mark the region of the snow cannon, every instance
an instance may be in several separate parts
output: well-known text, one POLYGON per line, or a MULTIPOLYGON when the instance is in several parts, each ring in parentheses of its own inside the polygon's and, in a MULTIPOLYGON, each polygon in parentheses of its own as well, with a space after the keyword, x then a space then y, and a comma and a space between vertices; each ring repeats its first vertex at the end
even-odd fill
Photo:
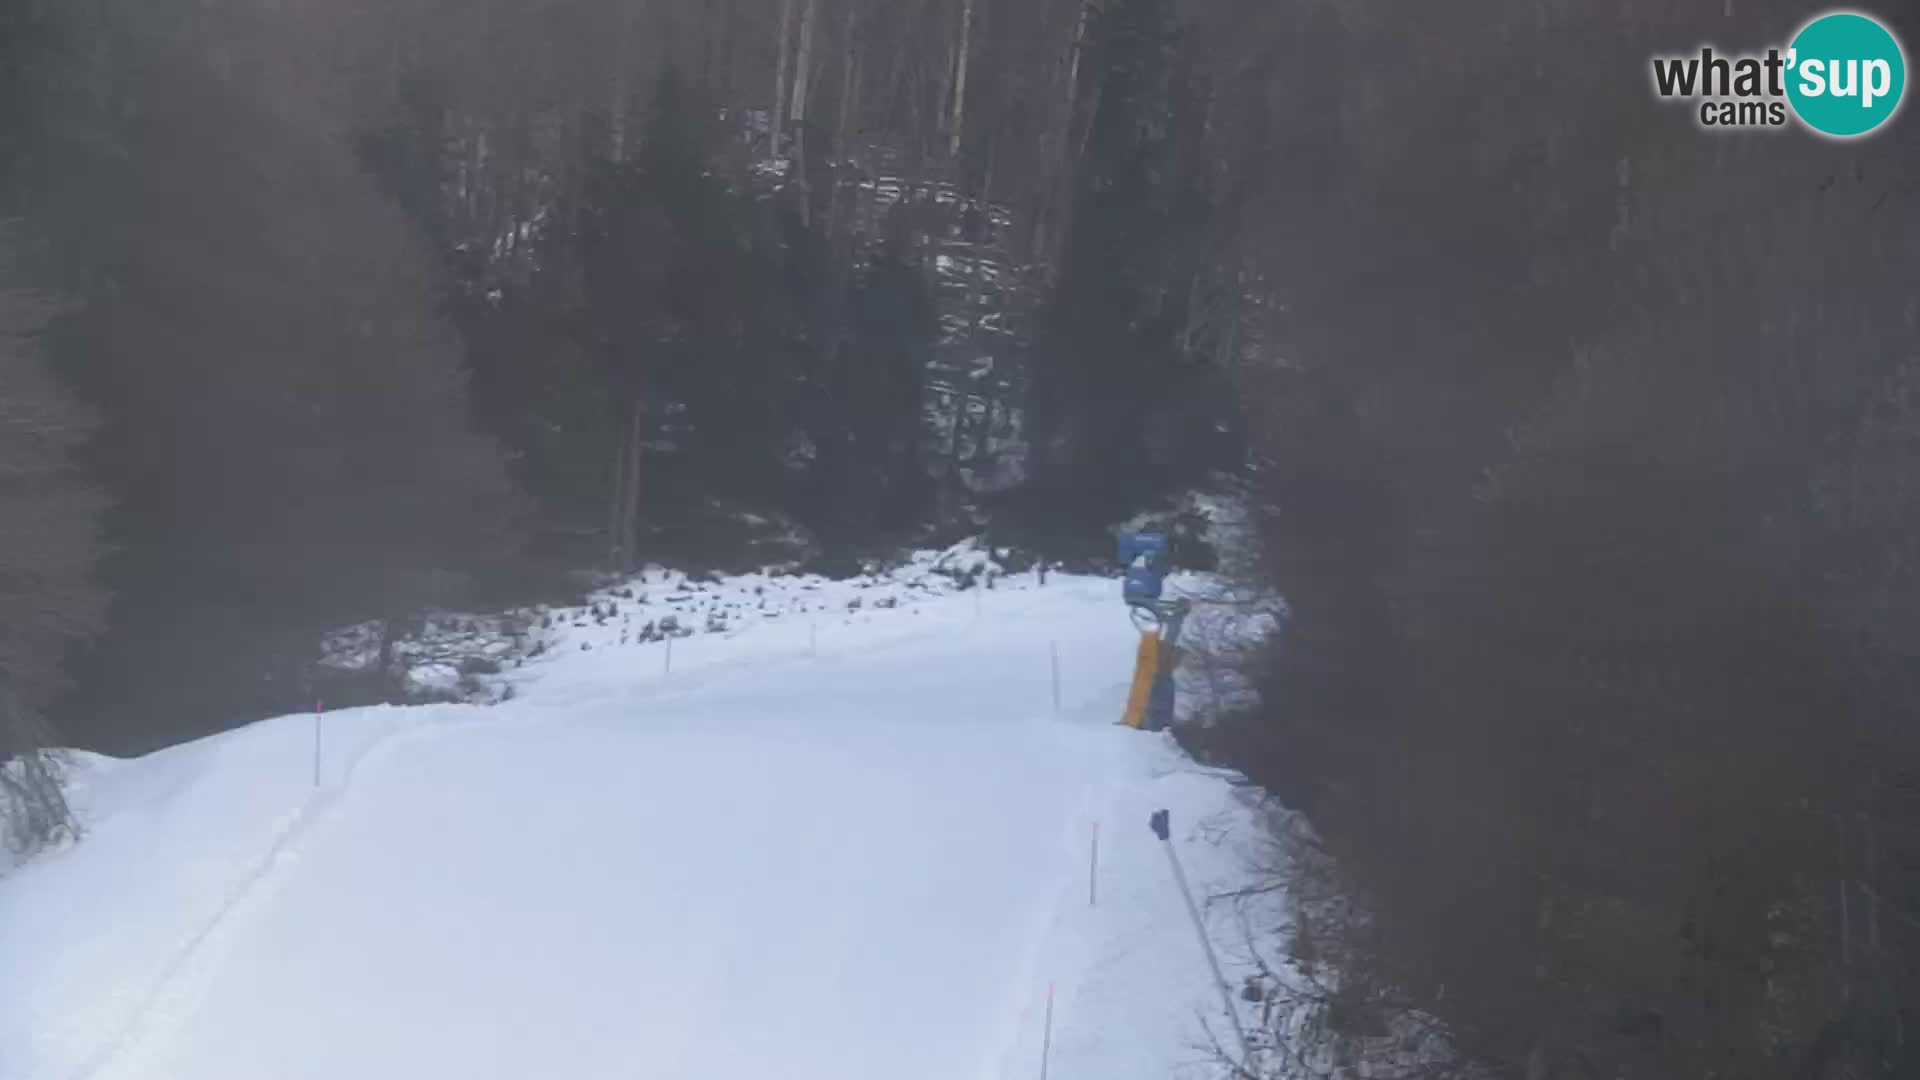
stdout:
POLYGON ((1122 724, 1138 729, 1160 730, 1172 723, 1174 711, 1174 682, 1178 637, 1191 605, 1185 598, 1163 599, 1164 581, 1171 568, 1169 539, 1161 532, 1126 532, 1119 537, 1119 559, 1123 569, 1122 596, 1134 624, 1141 632, 1135 671, 1122 724))
POLYGON ((1170 546, 1166 534, 1149 532, 1127 532, 1121 534, 1119 541, 1119 561, 1123 569, 1123 600, 1130 605, 1156 603, 1162 595, 1165 577, 1170 568, 1170 546))

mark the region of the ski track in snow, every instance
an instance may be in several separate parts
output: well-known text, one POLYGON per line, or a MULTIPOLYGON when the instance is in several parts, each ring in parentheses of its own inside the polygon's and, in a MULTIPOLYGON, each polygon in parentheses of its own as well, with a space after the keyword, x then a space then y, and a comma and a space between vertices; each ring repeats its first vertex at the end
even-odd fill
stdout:
MULTIPOLYGON (((192 989, 209 979, 208 961, 217 963, 223 939, 231 937, 243 913, 262 904, 298 863, 297 844, 327 815, 345 802, 362 765, 400 742, 435 731, 444 720, 389 729, 356 753, 335 785, 323 786, 289 814, 264 855, 200 929, 175 950, 137 1005, 99 1050, 73 1074, 73 1080, 106 1080, 128 1074, 128 1063, 138 1064, 143 1058, 133 1052, 178 1028, 193 1013, 192 989)), ((129 1075, 139 1077, 147 1074, 135 1071, 129 1075)))

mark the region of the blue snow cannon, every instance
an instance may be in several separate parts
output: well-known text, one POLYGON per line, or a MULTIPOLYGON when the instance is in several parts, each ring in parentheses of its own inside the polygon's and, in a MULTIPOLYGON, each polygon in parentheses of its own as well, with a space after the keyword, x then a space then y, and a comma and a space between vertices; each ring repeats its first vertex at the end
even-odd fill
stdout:
POLYGON ((1119 537, 1119 560, 1123 568, 1123 600, 1130 605, 1155 604, 1161 597, 1165 578, 1170 569, 1169 542, 1165 534, 1150 532, 1125 532, 1119 537))

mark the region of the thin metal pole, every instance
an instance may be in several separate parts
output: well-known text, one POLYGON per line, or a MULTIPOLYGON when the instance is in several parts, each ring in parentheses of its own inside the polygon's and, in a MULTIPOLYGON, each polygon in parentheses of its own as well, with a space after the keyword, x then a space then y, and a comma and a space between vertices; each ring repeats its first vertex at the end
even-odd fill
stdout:
POLYGON ((1090 859, 1089 892, 1089 906, 1097 906, 1097 876, 1100 824, 1096 821, 1092 828, 1090 859))
POLYGON ((1242 1068, 1250 1067, 1252 1056, 1250 1043, 1242 1026, 1231 993, 1208 936, 1199 910, 1192 897, 1190 888, 1167 829, 1166 811, 1162 811, 1155 815, 1154 832, 1161 838, 1172 871, 1212 974, 1224 1008, 1232 1025, 1242 1053, 1242 1068))
POLYGON ((1839 910, 1841 918, 1841 968, 1843 999, 1850 1000, 1852 996, 1851 973, 1851 922, 1849 906, 1849 882, 1843 878, 1839 883, 1839 910))
POLYGON ((1050 981, 1046 1009, 1045 1020, 1043 1032, 1043 1044, 1040 1080, 1047 1080, 1050 1054, 1051 1030, 1053 1019, 1055 987, 1050 981))

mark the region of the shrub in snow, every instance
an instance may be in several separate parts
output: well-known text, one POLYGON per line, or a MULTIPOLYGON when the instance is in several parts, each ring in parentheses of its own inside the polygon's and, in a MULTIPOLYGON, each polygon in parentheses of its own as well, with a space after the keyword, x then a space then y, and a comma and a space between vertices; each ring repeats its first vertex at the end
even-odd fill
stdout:
POLYGON ((0 766, 0 839, 4 839, 5 849, 14 858, 21 858, 43 849, 76 838, 79 830, 64 797, 61 761, 56 753, 42 750, 19 756, 0 766))
POLYGON ((47 748, 50 739, 37 714, 24 702, 4 675, 0 675, 0 839, 16 858, 78 836, 78 828, 65 798, 59 756, 47 748))
POLYGON ((988 573, 1003 574, 1006 569, 997 560, 993 551, 979 538, 969 538, 958 543, 934 556, 927 568, 928 573, 949 579, 959 589, 973 588, 988 573))

